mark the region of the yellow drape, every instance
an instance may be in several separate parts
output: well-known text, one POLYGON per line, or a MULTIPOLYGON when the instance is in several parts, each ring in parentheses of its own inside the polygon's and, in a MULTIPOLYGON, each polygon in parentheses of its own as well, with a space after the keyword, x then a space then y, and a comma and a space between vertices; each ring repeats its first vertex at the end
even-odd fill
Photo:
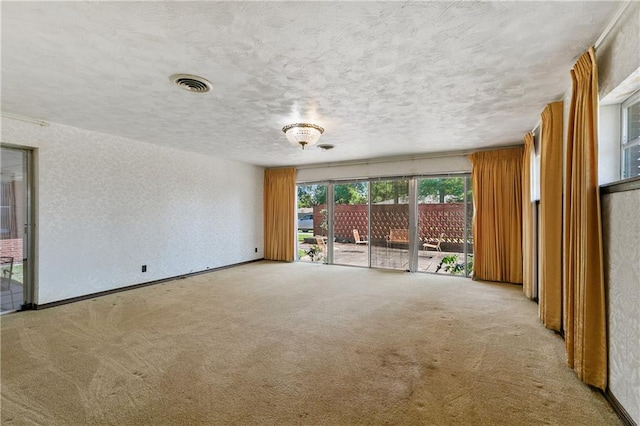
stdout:
POLYGON ((565 289, 563 322, 568 363, 585 383, 605 389, 607 381, 607 355, 605 297, 603 272, 602 238, 598 181, 597 129, 598 79, 595 51, 591 48, 579 58, 571 73, 573 86, 568 128, 565 175, 564 220, 564 279, 565 289))
POLYGON ((533 136, 530 132, 524 136, 524 150, 522 168, 522 244, 523 266, 523 291, 527 298, 533 298, 534 273, 535 269, 534 256, 533 212, 531 196, 531 162, 534 155, 534 145, 533 136))
POLYGON ((560 331, 562 326, 562 176, 563 124, 563 101, 548 104, 541 115, 542 129, 541 146, 540 220, 539 281, 539 316, 547 328, 560 331))
POLYGON ((523 148, 474 153, 468 156, 473 165, 472 174, 472 181, 474 204, 474 279, 518 283, 522 283, 522 166, 523 148))
POLYGON ((274 260, 291 261, 295 260, 295 201, 296 191, 295 186, 296 168, 285 168, 281 169, 265 169, 264 190, 264 259, 274 260))

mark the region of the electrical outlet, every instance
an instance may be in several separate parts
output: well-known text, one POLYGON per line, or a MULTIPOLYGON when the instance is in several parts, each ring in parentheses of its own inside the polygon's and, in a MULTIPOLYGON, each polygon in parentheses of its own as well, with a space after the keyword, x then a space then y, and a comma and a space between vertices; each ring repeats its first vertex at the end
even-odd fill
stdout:
POLYGON ((141 267, 142 273, 148 272, 147 271, 147 265, 142 265, 142 269, 141 267))
POLYGON ((255 253, 258 253, 258 249, 256 246, 255 251, 255 253))

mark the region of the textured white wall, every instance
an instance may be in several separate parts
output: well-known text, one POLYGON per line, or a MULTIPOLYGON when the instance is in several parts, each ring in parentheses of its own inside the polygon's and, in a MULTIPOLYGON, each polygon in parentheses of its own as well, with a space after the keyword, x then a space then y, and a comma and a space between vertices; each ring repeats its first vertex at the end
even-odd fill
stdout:
MULTIPOLYGON (((640 244, 640 223, 637 218, 637 213, 640 208, 640 190, 628 192, 609 194, 602 197, 603 230, 606 286, 608 291, 609 353, 609 389, 633 418, 636 423, 640 423, 640 244)), ((600 99, 607 98, 609 103, 621 101, 638 88, 640 63, 640 3, 631 2, 618 22, 597 50, 596 55, 598 63, 600 99)), ((599 182, 602 184, 619 180, 620 152, 619 148, 620 130, 619 105, 600 106, 599 115, 599 182)))
POLYGON ((640 28, 640 3, 630 3, 619 20, 597 50, 596 55, 598 66, 600 104, 599 113, 599 184, 603 185, 620 180, 620 103, 640 87, 640 28))
POLYGON ((602 198, 604 252, 605 256, 605 275, 607 279, 608 296, 609 358, 609 388, 636 423, 640 424, 640 243, 640 223, 637 212, 640 211, 640 190, 605 194, 602 198))
POLYGON ((19 121, 2 118, 2 142, 37 148, 38 245, 38 305, 73 297, 256 259, 263 257, 263 168, 257 167, 56 124, 45 127, 19 121), (141 273, 142 264, 147 264, 148 272, 141 273))
POLYGON ((376 177, 430 174, 441 174, 465 172, 471 172, 471 164, 467 157, 462 155, 402 160, 376 161, 349 164, 323 165, 299 169, 297 170, 297 182, 309 182, 339 179, 350 179, 376 177))
POLYGON ((630 2, 620 19, 597 50, 596 55, 598 65, 599 87, 600 98, 603 98, 613 91, 631 75, 638 72, 640 65, 640 14, 640 2, 630 2))

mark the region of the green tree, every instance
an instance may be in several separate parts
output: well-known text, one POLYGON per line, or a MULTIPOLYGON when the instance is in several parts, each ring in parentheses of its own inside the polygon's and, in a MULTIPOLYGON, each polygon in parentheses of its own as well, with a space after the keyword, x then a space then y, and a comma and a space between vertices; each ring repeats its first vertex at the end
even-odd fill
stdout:
MULTIPOLYGON (((427 178, 419 180, 418 194, 420 199, 426 198, 430 201, 442 203, 449 202, 464 202, 464 177, 448 177, 446 178, 427 178)), ((379 203, 393 200, 393 204, 399 204, 401 200, 404 201, 408 195, 408 179, 377 181, 371 182, 371 198, 373 203, 379 203)), ((348 184, 337 184, 334 188, 334 195, 336 204, 363 204, 367 202, 367 182, 357 182, 348 184)), ((320 184, 298 186, 298 207, 311 207, 327 203, 327 185, 320 184)), ((469 187, 469 198, 472 192, 469 187)))
POLYGON ((428 197, 432 199, 437 199, 439 203, 452 202, 464 202, 464 178, 460 177, 455 177, 453 178, 434 178, 420 179, 418 191, 420 198, 428 197))
POLYGON ((389 180, 387 181, 375 181, 371 183, 371 197, 373 203, 379 203, 390 200, 393 200, 394 204, 399 204, 400 200, 408 195, 408 180, 389 180))
POLYGON ((334 185, 334 196, 336 204, 347 204, 351 205, 360 204, 367 204, 367 186, 366 182, 357 182, 357 183, 334 185))
POLYGON ((311 207, 313 206, 312 201, 312 194, 308 191, 307 190, 305 186, 298 186, 298 193, 297 198, 298 196, 297 203, 299 208, 306 208, 311 207))
POLYGON ((326 204, 326 185, 299 185, 297 190, 298 202, 298 207, 303 208, 313 207, 313 206, 322 204, 326 204))

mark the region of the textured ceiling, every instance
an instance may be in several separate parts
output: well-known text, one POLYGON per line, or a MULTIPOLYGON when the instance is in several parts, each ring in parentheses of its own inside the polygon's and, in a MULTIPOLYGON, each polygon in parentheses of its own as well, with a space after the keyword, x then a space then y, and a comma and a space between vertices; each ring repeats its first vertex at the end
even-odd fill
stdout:
POLYGON ((532 129, 546 103, 559 99, 570 85, 569 71, 578 56, 593 44, 621 5, 615 2, 149 2, 2 2, 2 111, 264 166, 295 165, 470 149, 519 143, 525 132, 532 129), (304 151, 289 144, 280 127, 303 119, 326 127, 320 142, 334 144, 336 149, 326 152, 312 146, 304 151), (170 84, 169 75, 192 72, 213 82, 213 91, 207 94, 188 93, 170 84))

